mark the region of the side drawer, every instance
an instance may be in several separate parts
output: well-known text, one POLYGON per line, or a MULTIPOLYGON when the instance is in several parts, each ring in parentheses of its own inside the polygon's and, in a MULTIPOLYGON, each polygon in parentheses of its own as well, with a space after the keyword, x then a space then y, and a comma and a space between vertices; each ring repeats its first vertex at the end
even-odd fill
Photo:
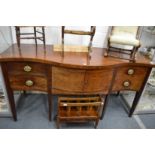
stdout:
POLYGON ((140 90, 141 87, 145 79, 145 77, 149 68, 145 67, 129 66, 127 67, 121 67, 117 68, 116 75, 112 90, 114 91, 125 90, 132 90, 136 91, 140 90))
POLYGON ((45 77, 37 76, 28 76, 22 75, 20 76, 13 76, 9 78, 11 87, 13 90, 34 90, 43 91, 47 91, 47 79, 45 77))
POLYGON ((43 75, 43 76, 47 74, 47 68, 45 64, 38 63, 28 62, 11 62, 7 63, 8 72, 10 75, 17 74, 24 74, 33 75, 31 74, 36 75, 43 75))

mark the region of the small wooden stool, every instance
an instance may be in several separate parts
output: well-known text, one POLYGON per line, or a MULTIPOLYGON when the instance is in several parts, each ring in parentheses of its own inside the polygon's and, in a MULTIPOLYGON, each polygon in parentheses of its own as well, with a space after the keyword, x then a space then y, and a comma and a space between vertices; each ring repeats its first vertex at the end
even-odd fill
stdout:
POLYGON ((60 128, 60 123, 63 122, 82 122, 93 121, 95 122, 95 126, 94 127, 96 128, 98 124, 100 117, 100 116, 102 109, 103 102, 99 96, 95 97, 81 97, 77 98, 67 97, 59 97, 58 100, 58 107, 57 124, 57 128, 60 128))
POLYGON ((23 39, 34 39, 35 41, 36 47, 37 45, 37 40, 39 40, 43 41, 44 46, 45 48, 45 31, 44 26, 15 26, 16 33, 17 43, 17 44, 20 49, 20 40, 23 39), (28 27, 32 27, 34 31, 33 33, 21 33, 21 28, 30 28, 28 27), (37 28, 41 28, 41 31, 37 30, 37 28), (40 36, 37 36, 37 34, 40 34, 40 36))

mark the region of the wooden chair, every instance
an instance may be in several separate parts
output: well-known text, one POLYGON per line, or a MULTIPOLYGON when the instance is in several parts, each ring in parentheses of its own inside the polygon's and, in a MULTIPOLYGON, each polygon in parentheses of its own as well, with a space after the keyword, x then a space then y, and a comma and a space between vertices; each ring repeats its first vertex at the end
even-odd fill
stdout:
POLYGON ((20 40, 23 39, 34 39, 35 41, 36 47, 37 45, 37 40, 41 40, 43 43, 45 48, 45 30, 44 26, 15 26, 16 34, 17 44, 20 49, 20 40), (21 29, 24 28, 29 28, 29 27, 33 28, 34 32, 30 33, 21 33, 21 29), (39 30, 37 29, 41 29, 41 31, 39 30), (38 36, 36 35, 41 34, 38 36))
POLYGON ((135 56, 137 51, 140 46, 139 34, 139 27, 137 26, 113 26, 111 29, 111 31, 108 40, 108 44, 107 51, 104 55, 105 57, 110 56, 118 58, 125 59, 129 60, 133 62, 135 61, 135 56), (124 56, 126 57, 123 57, 124 56))
MULTIPOLYGON (((90 37, 90 41, 87 49, 88 55, 89 57, 90 55, 90 53, 92 49, 92 45, 94 34, 95 36, 96 27, 95 26, 91 26, 90 31, 83 31, 73 30, 69 30, 65 29, 65 26, 62 26, 62 55, 64 58, 64 50, 65 52, 64 47, 64 36, 65 34, 69 34, 73 35, 71 34, 76 35, 89 35, 90 37)), ((80 49, 85 50, 85 47, 79 47, 80 49)), ((76 50, 75 51, 76 53, 76 50)))
POLYGON ((58 107, 57 124, 57 128, 60 128, 60 123, 63 122, 82 122, 93 121, 95 122, 95 126, 94 127, 96 128, 98 124, 102 110, 103 102, 99 96, 94 97, 90 96, 92 97, 76 97, 78 98, 72 97, 59 97, 58 100, 58 107))

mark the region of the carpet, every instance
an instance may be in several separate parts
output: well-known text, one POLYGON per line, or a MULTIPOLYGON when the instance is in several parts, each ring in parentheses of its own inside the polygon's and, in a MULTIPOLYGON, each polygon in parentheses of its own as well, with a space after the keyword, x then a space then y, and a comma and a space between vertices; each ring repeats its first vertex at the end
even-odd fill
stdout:
MULTIPOLYGON (((12 118, 0 118, 0 128, 3 129, 54 129, 56 128, 56 124, 54 120, 51 122, 48 121, 48 108, 47 95, 45 94, 29 94, 25 95, 22 95, 19 100, 17 106, 17 113, 18 121, 14 122, 12 118)), ((139 129, 140 127, 134 118, 135 117, 129 118, 128 115, 121 104, 122 100, 118 97, 114 95, 111 95, 110 98, 106 111, 105 115, 103 119, 99 121, 98 129, 139 129)), ((93 123, 89 122, 90 123, 65 123, 61 125, 62 130, 63 129, 92 129, 94 128, 93 123)), ((57 96, 53 96, 53 117, 56 115, 57 111, 57 96)))

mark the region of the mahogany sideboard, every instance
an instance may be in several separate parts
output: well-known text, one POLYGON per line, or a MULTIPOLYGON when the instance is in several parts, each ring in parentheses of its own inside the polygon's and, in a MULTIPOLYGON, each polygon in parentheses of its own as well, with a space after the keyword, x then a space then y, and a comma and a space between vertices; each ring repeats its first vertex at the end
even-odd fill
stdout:
POLYGON ((153 66, 148 59, 138 53, 136 57, 136 62, 134 63, 127 61, 129 60, 118 59, 110 57, 104 57, 104 53, 107 49, 99 48, 92 48, 91 59, 89 60, 86 53, 78 52, 66 52, 63 58, 60 52, 54 52, 52 45, 46 45, 45 50, 42 44, 37 46, 30 44, 21 44, 20 50, 17 45, 18 44, 14 44, 4 52, 0 54, 0 61, 8 96, 13 118, 16 122, 17 118, 16 109, 14 100, 13 91, 18 90, 29 91, 27 90, 36 91, 40 91, 47 92, 48 96, 49 108, 49 120, 51 120, 52 108, 52 94, 75 95, 82 95, 87 94, 94 95, 96 94, 101 95, 105 95, 105 101, 101 118, 103 118, 104 113, 107 105, 110 93, 125 90, 130 90, 137 91, 131 108, 129 114, 130 117, 133 114, 148 78, 151 70, 153 66))

